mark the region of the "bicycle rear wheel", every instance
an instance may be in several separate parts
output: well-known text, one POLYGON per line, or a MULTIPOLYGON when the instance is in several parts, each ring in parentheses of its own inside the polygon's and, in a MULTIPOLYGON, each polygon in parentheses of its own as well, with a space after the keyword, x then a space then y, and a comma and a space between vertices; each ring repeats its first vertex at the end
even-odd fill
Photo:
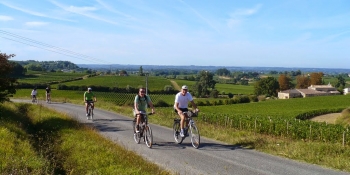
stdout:
POLYGON ((150 126, 146 125, 144 130, 144 134, 145 142, 147 146, 147 147, 151 148, 153 143, 153 139, 152 130, 150 126))
POLYGON ((180 123, 179 119, 174 119, 173 129, 173 133, 174 137, 176 143, 181 144, 183 142, 184 138, 185 137, 181 137, 180 134, 180 129, 181 131, 180 127, 180 123))
POLYGON ((200 136, 198 128, 197 129, 196 125, 192 124, 190 128, 191 132, 191 138, 192 146, 197 149, 199 147, 200 143, 200 136))

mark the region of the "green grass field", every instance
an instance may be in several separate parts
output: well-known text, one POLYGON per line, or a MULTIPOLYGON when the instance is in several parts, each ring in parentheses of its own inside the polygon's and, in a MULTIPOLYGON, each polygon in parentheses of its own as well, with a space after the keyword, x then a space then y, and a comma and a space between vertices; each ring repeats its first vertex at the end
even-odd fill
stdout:
MULTIPOLYGON (((221 95, 224 92, 226 94, 230 93, 235 94, 242 94, 246 95, 253 94, 254 90, 254 86, 253 85, 249 85, 245 86, 246 85, 241 85, 223 84, 218 83, 215 85, 215 89, 217 89, 221 95)), ((180 80, 176 79, 174 80, 180 87, 183 85, 188 85, 190 90, 191 90, 192 86, 197 82, 193 81, 185 80, 180 80)))
MULTIPOLYGON (((84 86, 82 85, 89 86, 93 85, 97 86, 116 87, 121 88, 125 88, 128 86, 130 86, 134 88, 146 87, 146 77, 144 76, 113 76, 108 75, 104 76, 100 76, 90 77, 86 79, 76 81, 72 82, 62 83, 68 86, 84 86)), ((167 79, 160 77, 154 77, 150 76, 152 77, 147 77, 148 88, 150 91, 155 90, 164 90, 164 87, 167 85, 171 86, 171 82, 167 79)))
POLYGON ((69 80, 85 76, 86 75, 88 74, 83 73, 73 73, 55 72, 36 72, 30 71, 32 72, 27 73, 25 77, 20 77, 18 80, 18 82, 22 83, 39 84, 46 84, 52 82, 66 81, 69 80))

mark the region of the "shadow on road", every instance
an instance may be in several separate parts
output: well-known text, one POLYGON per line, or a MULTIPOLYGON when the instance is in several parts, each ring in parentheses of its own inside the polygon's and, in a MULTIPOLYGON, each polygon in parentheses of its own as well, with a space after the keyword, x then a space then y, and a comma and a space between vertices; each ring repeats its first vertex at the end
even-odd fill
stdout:
POLYGON ((214 143, 201 143, 200 147, 199 148, 200 150, 213 151, 227 151, 239 149, 244 149, 239 145, 229 145, 214 143))

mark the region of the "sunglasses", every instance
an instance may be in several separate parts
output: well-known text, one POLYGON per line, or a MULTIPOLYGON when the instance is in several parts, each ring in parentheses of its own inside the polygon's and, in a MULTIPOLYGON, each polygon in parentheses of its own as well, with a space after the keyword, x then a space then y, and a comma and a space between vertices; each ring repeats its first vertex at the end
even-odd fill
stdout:
POLYGON ((145 91, 140 91, 140 93, 145 93, 145 91))

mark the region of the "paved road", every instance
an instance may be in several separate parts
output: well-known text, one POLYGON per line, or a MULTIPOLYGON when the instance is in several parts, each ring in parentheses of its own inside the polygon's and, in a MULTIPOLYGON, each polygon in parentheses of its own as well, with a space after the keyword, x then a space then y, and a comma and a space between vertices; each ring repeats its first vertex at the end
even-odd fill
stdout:
POLYGON ((44 105, 70 115, 82 123, 96 127, 102 135, 121 145, 123 145, 128 149, 133 151, 147 159, 175 173, 181 174, 192 175, 205 174, 214 175, 218 174, 223 175, 311 175, 349 175, 349 173, 332 170, 318 166, 299 162, 262 153, 256 151, 222 143, 201 137, 201 148, 195 149, 191 146, 190 139, 186 138, 183 144, 178 144, 174 143, 171 129, 156 125, 151 125, 155 143, 150 150, 143 142, 136 144, 133 139, 132 122, 131 118, 103 110, 95 109, 95 121, 86 120, 84 106, 64 103, 53 103, 44 105))

